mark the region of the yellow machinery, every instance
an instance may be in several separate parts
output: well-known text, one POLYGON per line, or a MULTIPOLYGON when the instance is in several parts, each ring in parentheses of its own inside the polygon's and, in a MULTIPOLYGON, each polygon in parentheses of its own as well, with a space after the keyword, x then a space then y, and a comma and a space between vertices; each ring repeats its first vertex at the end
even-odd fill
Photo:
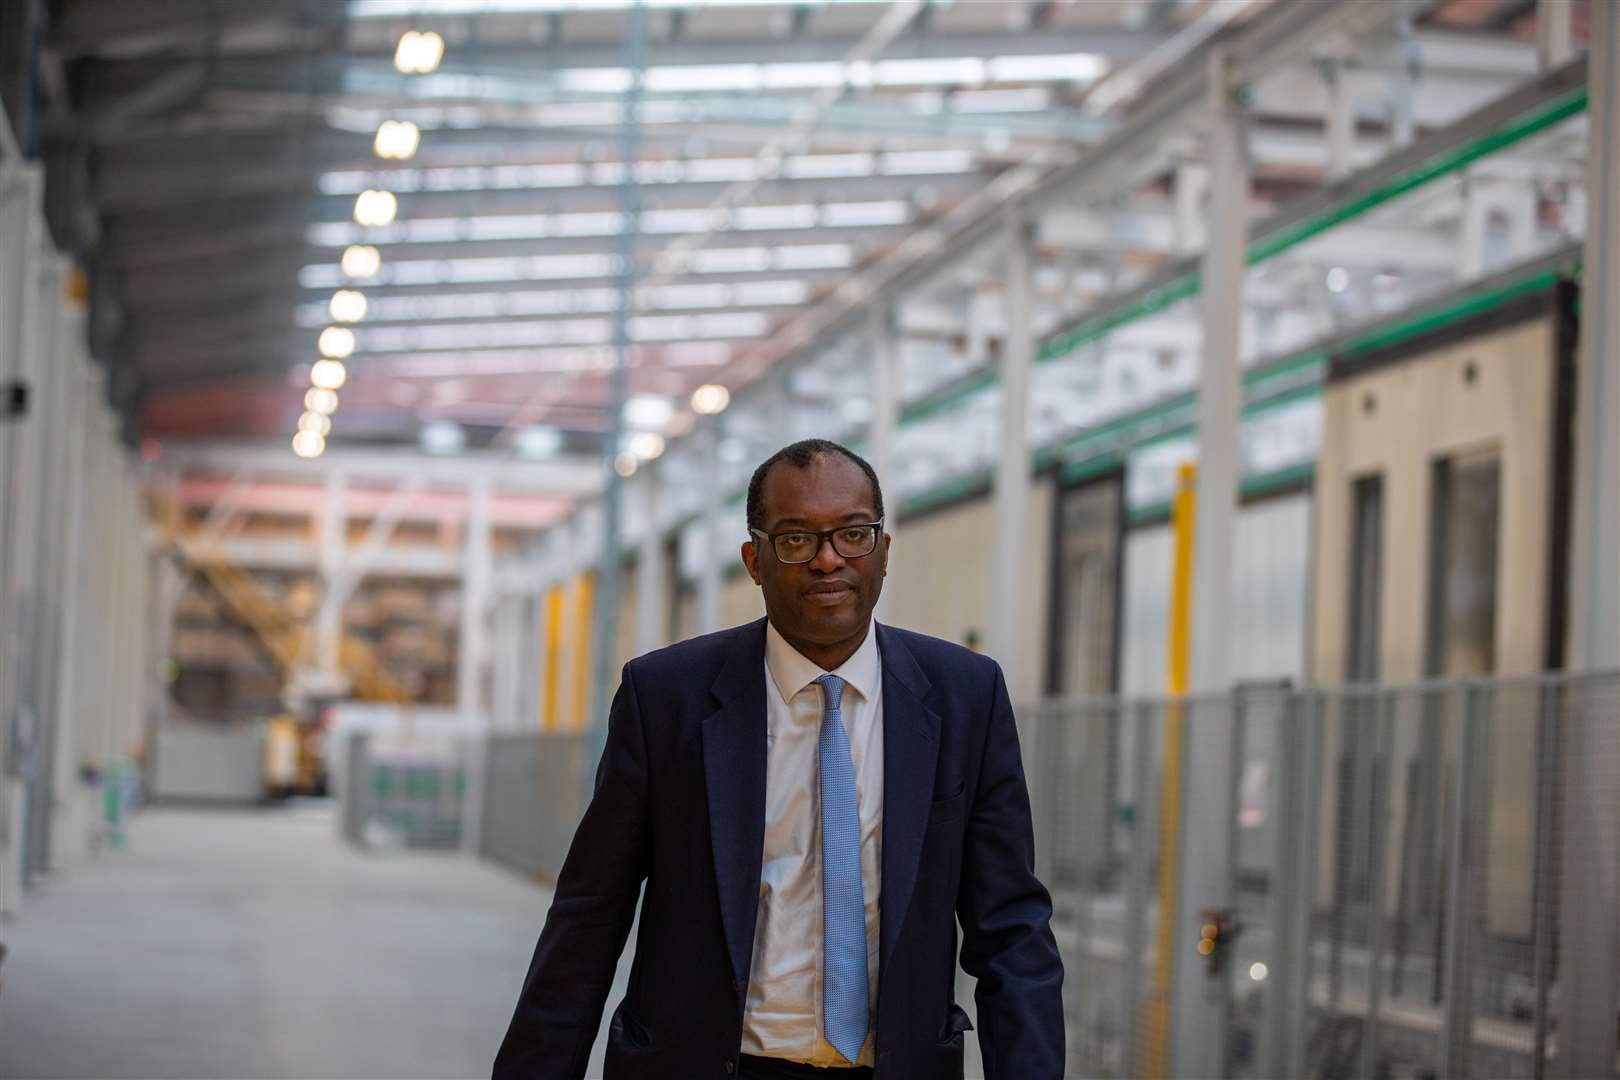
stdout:
MULTIPOLYGON (((258 637, 286 679, 306 663, 312 644, 310 621, 293 613, 285 604, 265 591, 249 572, 227 559, 217 544, 182 526, 180 515, 160 501, 158 519, 163 522, 164 543, 181 561, 199 574, 222 599, 232 614, 258 637)), ((322 763, 319 751, 320 729, 312 717, 301 723, 288 714, 272 719, 266 753, 266 784, 269 791, 311 793, 322 787, 322 763)), ((340 638, 338 664, 348 679, 353 696, 359 700, 406 706, 415 701, 408 691, 388 673, 370 644, 345 632, 340 638)))

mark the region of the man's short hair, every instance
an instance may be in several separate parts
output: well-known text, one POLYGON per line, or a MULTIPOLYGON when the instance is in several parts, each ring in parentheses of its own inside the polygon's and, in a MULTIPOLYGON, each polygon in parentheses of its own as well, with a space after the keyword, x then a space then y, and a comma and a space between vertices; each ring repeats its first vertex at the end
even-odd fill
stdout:
POLYGON ((863 458, 843 445, 824 439, 814 438, 800 441, 783 448, 772 455, 756 468, 749 483, 746 504, 746 520, 748 528, 764 531, 764 507, 763 490, 766 478, 773 467, 781 462, 799 469, 806 469, 818 458, 824 456, 841 456, 858 466, 868 479, 873 497, 875 514, 878 519, 884 518, 883 498, 878 478, 872 466, 863 458))

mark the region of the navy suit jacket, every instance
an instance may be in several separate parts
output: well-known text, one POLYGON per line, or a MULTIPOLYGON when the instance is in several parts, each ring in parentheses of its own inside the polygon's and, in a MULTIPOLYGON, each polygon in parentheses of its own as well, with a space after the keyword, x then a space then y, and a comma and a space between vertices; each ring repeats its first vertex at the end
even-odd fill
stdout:
MULTIPOLYGON (((606 1054, 606 1080, 721 1080, 736 1073, 754 941, 763 845, 766 770, 765 623, 764 619, 647 654, 626 664, 612 708, 594 795, 575 836, 493 1073, 496 1078, 582 1079, 618 961, 641 901, 641 917, 627 993, 611 1017, 606 1054)), ((1012 711, 999 665, 956 645, 885 626, 876 626, 883 670, 884 798, 875 1072, 879 1080, 945 1080, 962 1077, 966 1015, 953 1001, 958 919, 962 928, 961 965, 976 978, 977 1025, 987 1080, 1054 1080, 1064 1073, 1061 959, 1049 926, 1051 899, 1034 874, 1031 814, 1012 711)))

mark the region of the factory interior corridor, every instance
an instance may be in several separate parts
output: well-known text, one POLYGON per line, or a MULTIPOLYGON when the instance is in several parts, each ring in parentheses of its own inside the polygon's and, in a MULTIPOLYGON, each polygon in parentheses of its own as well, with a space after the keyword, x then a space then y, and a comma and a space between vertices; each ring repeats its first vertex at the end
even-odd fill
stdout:
POLYGON ((125 850, 109 852, 38 888, 50 900, 2 931, 10 951, 0 976, 0 1077, 486 1077, 550 899, 549 891, 487 862, 446 853, 390 852, 364 855, 341 841, 330 805, 309 801, 273 810, 153 809, 135 817, 125 850))

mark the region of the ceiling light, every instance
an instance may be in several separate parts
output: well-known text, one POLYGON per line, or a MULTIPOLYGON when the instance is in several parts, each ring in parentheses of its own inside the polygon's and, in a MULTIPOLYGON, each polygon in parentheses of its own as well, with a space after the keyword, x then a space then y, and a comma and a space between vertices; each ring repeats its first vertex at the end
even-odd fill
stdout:
POLYGON ((674 403, 668 398, 660 395, 646 394, 636 394, 626 400, 623 409, 623 418, 626 425, 632 429, 645 430, 661 429, 670 421, 674 412, 674 403))
POLYGON ((542 425, 530 425, 519 430, 513 443, 518 456, 531 459, 542 459, 554 456, 561 450, 563 443, 563 433, 556 428, 542 425))
POLYGON ((1326 273, 1326 286, 1331 293, 1343 293, 1348 288, 1350 280, 1348 271, 1342 267, 1333 267, 1326 273))
POLYGON ((430 31, 422 32, 412 30, 403 34, 398 43, 394 59, 395 69, 406 74, 427 74, 437 69, 444 54, 444 40, 438 33, 430 31))
POLYGON ((304 458, 314 458, 320 456, 324 451, 326 444, 323 436, 310 432, 300 431, 292 438, 292 447, 297 455, 304 458))
POLYGON ((304 400, 305 406, 309 411, 324 415, 331 415, 337 408, 339 399, 334 391, 318 387, 313 387, 307 391, 304 400))
POLYGON ((298 423, 298 430, 303 433, 313 433, 324 438, 330 432, 331 422, 329 417, 319 412, 307 411, 300 415, 298 423))
POLYGON ((398 160, 408 160, 414 156, 420 143, 420 132, 417 126, 410 121, 398 120, 389 120, 383 122, 378 129, 374 141, 374 150, 379 158, 398 160))
POLYGON ((650 461, 655 459, 663 453, 665 448, 665 441, 662 436, 654 432, 640 432, 630 437, 627 445, 628 451, 641 461, 650 461))
POLYGON ((448 420, 433 420, 422 427, 419 438, 421 447, 425 452, 433 454, 453 454, 463 449, 466 441, 466 431, 460 425, 448 420))
POLYGON ((353 353, 355 346, 355 337, 352 331, 344 327, 329 327, 321 332, 318 343, 319 350, 324 358, 345 359, 353 353))
POLYGON ((730 404, 730 392, 725 386, 717 384, 705 384, 694 391, 691 397, 691 404, 694 411, 701 415, 715 415, 721 412, 730 404))
POLYGON ((386 226, 394 221, 397 211, 397 199, 393 193, 385 190, 367 189, 357 196, 353 213, 354 221, 358 224, 370 227, 386 226))
POLYGON ((356 290, 340 290, 333 294, 329 306, 329 311, 332 318, 339 322, 357 322, 364 318, 367 308, 367 301, 364 294, 356 290))
POLYGON ((632 477, 637 470, 639 463, 634 454, 625 451, 614 458, 614 468, 618 475, 625 478, 632 477))
POLYGON ((316 362, 311 368, 310 381, 317 388, 333 391, 340 389, 346 381, 347 375, 346 368, 339 360, 328 358, 316 362))
POLYGON ((344 252, 341 259, 341 268, 346 277, 358 279, 370 278, 376 275, 381 266, 381 258, 377 248, 367 245, 351 245, 344 252))

